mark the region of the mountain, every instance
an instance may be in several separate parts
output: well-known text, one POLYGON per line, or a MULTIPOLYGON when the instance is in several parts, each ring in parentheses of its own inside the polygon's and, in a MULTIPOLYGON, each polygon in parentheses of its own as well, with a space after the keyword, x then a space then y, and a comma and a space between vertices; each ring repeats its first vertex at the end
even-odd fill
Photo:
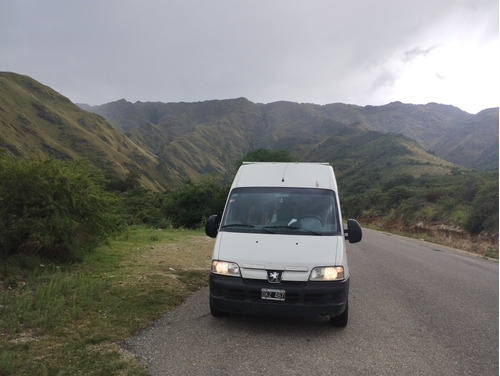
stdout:
POLYGON ((498 169, 499 141, 498 133, 499 117, 499 108, 485 110, 474 116, 466 118, 462 122, 458 122, 454 128, 443 137, 442 136, 439 145, 435 145, 436 154, 448 160, 455 161, 463 165, 479 169, 498 169))
POLYGON ((375 181, 396 180, 404 176, 447 175, 464 170, 463 165, 449 161, 465 157, 471 166, 479 168, 498 168, 498 129, 491 124, 498 124, 498 109, 486 110, 476 115, 470 115, 454 107, 431 104, 423 106, 408 105, 396 102, 385 106, 359 106, 340 104, 320 105, 283 102, 257 104, 242 98, 227 100, 215 100, 193 103, 129 102, 122 100, 99 106, 77 106, 60 94, 28 77, 12 73, 0 73, 0 148, 11 155, 24 156, 35 154, 65 159, 87 158, 112 176, 124 177, 131 172, 138 174, 143 185, 154 190, 172 189, 189 180, 197 180, 201 175, 210 174, 230 180, 235 171, 235 162, 250 151, 260 148, 275 150, 287 150, 299 160, 331 162, 339 177, 348 177, 350 187, 375 181))
MULTIPOLYGON (((259 132, 273 130, 278 131, 269 138, 267 132, 261 140, 254 139, 254 143, 271 145, 273 140, 290 138, 290 134, 299 133, 304 135, 305 128, 315 128, 319 122, 349 125, 354 124, 363 124, 367 130, 400 134, 414 140, 423 148, 439 157, 472 169, 498 169, 498 108, 488 109, 476 115, 472 115, 452 106, 433 103, 425 105, 414 105, 394 102, 384 106, 357 106, 338 103, 326 105, 302 104, 287 102, 279 102, 268 104, 255 104, 243 98, 233 100, 200 102, 196 103, 145 103, 141 102, 131 103, 124 100, 93 107, 87 106, 86 109, 99 114, 121 129, 131 134, 132 138, 138 137, 137 130, 141 133, 148 133, 140 128, 150 125, 164 127, 175 133, 177 129, 190 130, 194 123, 207 125, 207 119, 213 125, 220 121, 221 126, 228 122, 255 129, 259 132)), ((321 133, 317 137, 329 136, 321 133)), ((323 131, 329 131, 327 126, 323 131)))
POLYGON ((394 102, 384 106, 351 107, 346 112, 345 105, 340 104, 328 105, 329 115, 345 122, 362 121, 369 125, 372 130, 402 134, 414 140, 425 149, 447 160, 474 169, 498 169, 499 108, 494 108, 485 110, 476 115, 472 115, 452 106, 433 103, 421 105, 404 104, 400 102, 394 102))
POLYGON ((205 173, 212 173, 229 179, 234 172, 234 162, 250 151, 262 147, 274 150, 287 150, 300 161, 328 161, 335 167, 339 176, 346 175, 354 178, 371 176, 378 179, 383 172, 385 178, 407 174, 418 176, 425 174, 447 174, 463 167, 444 160, 427 152, 413 140, 408 137, 392 133, 385 133, 373 130, 362 116, 352 115, 354 110, 359 112, 360 107, 343 105, 322 106, 287 102, 277 102, 269 104, 255 104, 243 98, 228 100, 217 100, 193 103, 132 103, 122 100, 101 106, 89 108, 105 117, 119 128, 125 131, 127 136, 142 148, 147 148, 158 157, 160 165, 176 171, 172 181, 192 180, 205 173), (339 108, 346 113, 341 121, 333 120, 333 115, 339 108))
POLYGON ((25 156, 36 155, 68 160, 86 158, 109 174, 123 178, 131 172, 137 173, 143 185, 152 189, 161 189, 156 171, 159 162, 152 153, 134 144, 130 139, 100 116, 83 110, 68 99, 46 86, 26 76, 0 71, 0 149, 14 156, 25 156))

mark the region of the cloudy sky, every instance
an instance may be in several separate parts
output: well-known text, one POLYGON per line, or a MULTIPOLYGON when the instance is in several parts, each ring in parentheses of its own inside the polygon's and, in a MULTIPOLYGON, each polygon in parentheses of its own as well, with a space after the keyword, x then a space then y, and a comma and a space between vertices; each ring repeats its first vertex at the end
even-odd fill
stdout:
POLYGON ((499 0, 167 0, 0 0, 0 70, 26 74, 51 87, 77 103, 101 104, 124 98, 130 101, 193 102, 206 100, 245 97, 255 103, 268 103, 281 100, 321 104, 340 102, 359 105, 380 105, 395 101, 419 104, 434 102, 454 105, 472 114, 500 103, 499 0))

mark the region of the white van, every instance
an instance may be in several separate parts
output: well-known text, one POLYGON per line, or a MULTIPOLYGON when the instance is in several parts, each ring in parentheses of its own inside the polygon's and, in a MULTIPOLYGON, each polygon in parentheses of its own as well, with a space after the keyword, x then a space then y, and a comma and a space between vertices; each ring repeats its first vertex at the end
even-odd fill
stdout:
POLYGON ((355 220, 347 220, 347 229, 343 227, 336 180, 332 167, 326 163, 244 163, 239 169, 233 182, 222 216, 213 215, 208 219, 205 229, 207 235, 216 238, 212 259, 210 279, 210 309, 213 316, 220 316, 227 312, 262 315, 272 315, 298 317, 329 315, 332 324, 346 327, 348 319, 349 272, 345 239, 352 243, 359 242, 362 236, 361 228, 355 220))

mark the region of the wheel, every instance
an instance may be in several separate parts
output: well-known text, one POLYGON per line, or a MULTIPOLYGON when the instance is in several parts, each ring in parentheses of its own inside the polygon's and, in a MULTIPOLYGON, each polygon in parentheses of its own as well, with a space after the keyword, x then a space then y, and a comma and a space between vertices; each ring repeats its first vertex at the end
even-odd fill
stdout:
POLYGON ((210 301, 210 311, 213 317, 219 317, 224 316, 224 312, 222 311, 221 311, 214 306, 211 300, 210 301))
POLYGON ((330 321, 333 326, 340 327, 344 327, 347 325, 348 321, 348 304, 347 302, 346 307, 343 313, 337 316, 333 317, 330 318, 330 321))

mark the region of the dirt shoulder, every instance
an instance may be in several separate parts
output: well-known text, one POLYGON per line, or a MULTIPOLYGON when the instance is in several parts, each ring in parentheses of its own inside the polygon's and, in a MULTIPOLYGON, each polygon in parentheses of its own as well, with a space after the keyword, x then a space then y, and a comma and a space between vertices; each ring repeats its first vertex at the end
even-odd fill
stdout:
POLYGON ((431 242, 458 249, 482 256, 497 259, 499 258, 499 233, 494 234, 483 232, 476 236, 471 236, 468 232, 461 228, 439 223, 427 223, 419 222, 408 225, 399 220, 388 220, 373 218, 361 218, 360 222, 362 225, 376 229, 387 231, 410 237, 422 239, 431 242))

